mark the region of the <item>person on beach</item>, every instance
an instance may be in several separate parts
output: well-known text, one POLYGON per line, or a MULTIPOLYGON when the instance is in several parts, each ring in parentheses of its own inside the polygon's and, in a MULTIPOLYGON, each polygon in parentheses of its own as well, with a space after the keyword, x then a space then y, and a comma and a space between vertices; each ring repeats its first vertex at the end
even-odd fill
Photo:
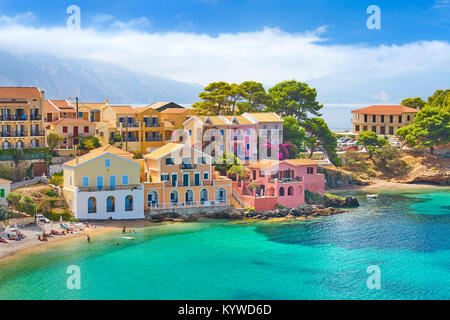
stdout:
POLYGON ((125 234, 126 232, 126 226, 124 226, 122 230, 122 233, 125 234))
POLYGON ((87 235, 87 242, 90 243, 91 241, 91 239, 89 235, 87 235))

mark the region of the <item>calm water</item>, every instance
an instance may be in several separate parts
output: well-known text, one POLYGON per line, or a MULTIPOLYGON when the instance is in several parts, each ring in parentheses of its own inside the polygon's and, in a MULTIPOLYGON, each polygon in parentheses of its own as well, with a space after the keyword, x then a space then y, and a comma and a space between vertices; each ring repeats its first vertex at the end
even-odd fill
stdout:
POLYGON ((378 199, 367 199, 363 193, 354 193, 361 201, 362 207, 348 213, 312 222, 281 225, 269 224, 238 225, 219 221, 211 221, 161 226, 139 229, 136 241, 119 240, 124 244, 119 247, 113 245, 121 236, 120 232, 95 238, 92 244, 78 243, 43 254, 28 257, 13 265, 0 266, 0 299, 7 299, 388 299, 450 299, 450 195, 447 190, 438 192, 393 194, 388 192, 382 193, 378 199), (78 265, 81 271, 81 290, 68 290, 66 286, 66 270, 69 265, 78 265), (381 290, 368 290, 366 268, 371 265, 378 265, 381 271, 381 290))

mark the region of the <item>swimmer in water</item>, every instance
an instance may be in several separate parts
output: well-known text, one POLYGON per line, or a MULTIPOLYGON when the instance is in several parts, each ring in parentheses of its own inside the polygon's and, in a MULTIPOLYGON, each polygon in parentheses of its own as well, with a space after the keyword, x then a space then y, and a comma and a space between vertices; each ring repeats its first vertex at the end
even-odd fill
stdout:
POLYGON ((118 242, 117 240, 116 245, 121 245, 119 241, 118 242))

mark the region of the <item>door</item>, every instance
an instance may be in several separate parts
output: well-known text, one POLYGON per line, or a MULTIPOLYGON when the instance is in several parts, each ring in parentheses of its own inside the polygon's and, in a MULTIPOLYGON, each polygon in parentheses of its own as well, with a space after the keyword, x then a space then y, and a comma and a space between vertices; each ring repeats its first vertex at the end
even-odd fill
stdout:
POLYGON ((195 173, 195 186, 199 186, 200 184, 200 173, 195 173))
POLYGON ((116 183, 116 176, 110 176, 110 187, 111 189, 115 189, 116 183))
POLYGON ((47 116, 47 121, 49 122, 53 122, 53 117, 52 113, 48 113, 47 116))
POLYGON ((74 137, 78 137, 78 126, 74 126, 73 129, 73 135, 74 137))
POLYGON ((177 185, 177 175, 175 174, 173 175, 172 176, 172 187, 176 187, 177 185))
POLYGON ((189 186, 189 174, 183 174, 183 186, 189 186))

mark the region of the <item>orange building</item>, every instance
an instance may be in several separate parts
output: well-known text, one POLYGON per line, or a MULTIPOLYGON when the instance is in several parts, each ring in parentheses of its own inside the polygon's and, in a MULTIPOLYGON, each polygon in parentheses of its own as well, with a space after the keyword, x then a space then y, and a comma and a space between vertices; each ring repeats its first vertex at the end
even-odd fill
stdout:
POLYGON ((199 150, 183 144, 169 143, 144 156, 144 168, 146 175, 146 182, 144 182, 144 209, 156 209, 188 207, 223 206, 229 206, 231 193, 231 180, 218 174, 212 164, 213 158, 199 150))

